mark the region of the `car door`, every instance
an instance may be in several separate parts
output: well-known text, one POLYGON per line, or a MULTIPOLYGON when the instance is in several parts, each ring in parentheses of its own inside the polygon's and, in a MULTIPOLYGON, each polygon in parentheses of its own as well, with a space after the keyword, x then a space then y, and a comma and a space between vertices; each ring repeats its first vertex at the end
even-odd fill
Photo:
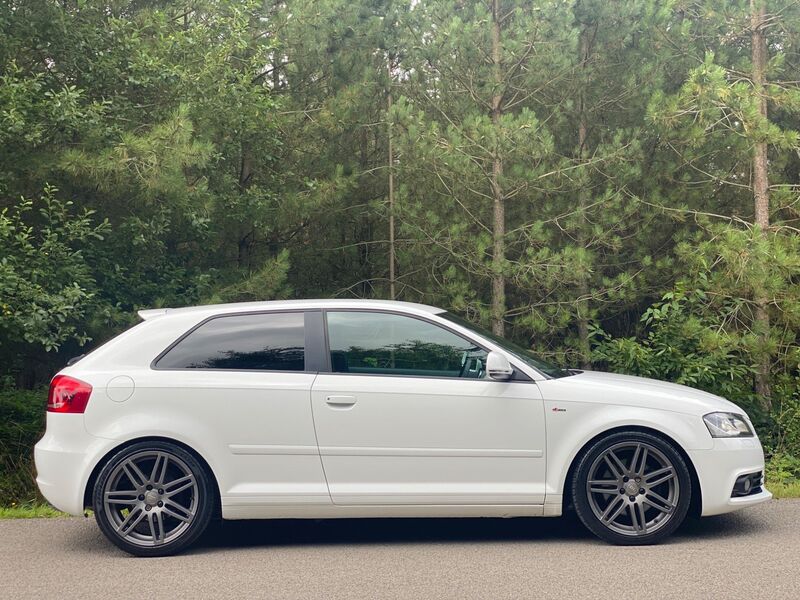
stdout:
POLYGON ((312 386, 312 408, 319 447, 331 496, 335 504, 542 504, 544 500, 545 442, 543 403, 536 384, 530 381, 494 381, 485 375, 486 348, 423 316, 377 311, 352 310, 329 310, 325 313, 331 372, 320 373, 312 386))
POLYGON ((140 409, 155 416, 159 424, 153 435, 176 436, 213 460, 226 516, 265 517, 265 507, 287 504, 331 504, 317 446, 310 405, 311 387, 318 369, 314 364, 314 352, 319 353, 319 343, 307 339, 310 334, 319 335, 322 317, 319 311, 276 311, 216 315, 199 323, 156 358, 148 372, 137 376, 137 389, 149 388, 148 393, 138 393, 134 401, 151 404, 140 409), (307 328, 306 321, 314 321, 315 325, 307 328))

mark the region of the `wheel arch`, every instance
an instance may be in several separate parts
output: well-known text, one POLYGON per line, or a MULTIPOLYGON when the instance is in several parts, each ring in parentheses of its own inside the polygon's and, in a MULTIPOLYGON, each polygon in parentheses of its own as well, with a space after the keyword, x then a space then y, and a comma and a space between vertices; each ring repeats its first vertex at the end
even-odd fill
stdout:
POLYGON ((95 465, 88 479, 84 490, 83 499, 84 508, 92 506, 92 499, 94 487, 98 476, 109 459, 115 454, 124 449, 140 442, 155 441, 173 444, 192 454, 198 461, 210 477, 215 491, 215 501, 213 517, 221 517, 221 496, 220 487, 216 476, 208 461, 198 451, 187 444, 173 438, 162 436, 143 436, 121 442, 105 453, 95 465))
POLYGON ((572 478, 580 460, 593 444, 605 437, 614 433, 631 431, 647 433, 658 437, 672 445, 688 466, 692 489, 691 500, 689 511, 689 516, 699 517, 702 509, 702 492, 696 468, 691 458, 682 445, 671 436, 657 429, 640 425, 620 425, 598 433, 584 443, 574 456, 567 471, 562 490, 562 515, 571 505, 573 500, 570 490, 572 478))

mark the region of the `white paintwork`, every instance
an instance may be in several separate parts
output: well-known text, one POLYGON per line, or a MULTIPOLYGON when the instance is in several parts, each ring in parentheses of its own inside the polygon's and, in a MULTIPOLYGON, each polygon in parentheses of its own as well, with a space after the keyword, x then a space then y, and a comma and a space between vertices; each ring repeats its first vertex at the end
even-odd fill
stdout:
POLYGON ((586 372, 552 380, 482 337, 437 316, 443 310, 429 306, 388 301, 320 300, 254 303, 140 311, 144 321, 60 372, 91 383, 93 392, 84 415, 47 413, 47 432, 36 447, 37 482, 45 497, 61 510, 80 515, 90 475, 112 451, 129 441, 150 436, 169 438, 190 446, 208 463, 219 485, 224 518, 419 516, 551 516, 560 514, 567 472, 575 457, 589 440, 615 427, 636 426, 653 429, 673 439, 685 452, 697 472, 701 488, 703 515, 719 514, 768 499, 769 492, 732 500, 729 494, 737 475, 763 468, 763 455, 758 438, 724 440, 711 438, 701 418, 710 411, 743 411, 724 399, 683 386, 622 375, 586 372), (201 370, 168 371, 151 369, 150 363, 177 338, 208 317, 221 314, 323 308, 397 311, 439 322, 507 358, 514 368, 532 378, 529 382, 320 373, 283 373, 201 370))
POLYGON ((130 398, 135 390, 135 382, 129 375, 120 375, 111 379, 106 386, 106 392, 109 398, 116 402, 123 402, 130 398))
POLYGON ((486 360, 486 371, 489 377, 494 380, 503 381, 509 380, 513 375, 513 370, 506 356, 499 352, 494 351, 488 353, 486 360))
POLYGON ((313 415, 324 469, 334 504, 542 504, 544 499, 545 443, 543 404, 536 386, 530 383, 511 383, 488 380, 448 379, 340 374, 318 374, 312 390, 313 415), (327 399, 347 394, 353 399, 353 404, 332 406, 327 399))

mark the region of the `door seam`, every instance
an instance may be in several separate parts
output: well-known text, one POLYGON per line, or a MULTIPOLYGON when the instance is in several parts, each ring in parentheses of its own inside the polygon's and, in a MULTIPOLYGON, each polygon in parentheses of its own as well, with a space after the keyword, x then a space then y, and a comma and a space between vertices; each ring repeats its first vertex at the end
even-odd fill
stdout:
POLYGON ((319 375, 319 373, 316 374, 309 390, 309 404, 314 432, 318 458, 319 458, 322 472, 325 479, 326 486, 331 504, 335 504, 332 495, 329 482, 322 457, 318 436, 314 412, 313 399, 314 386, 319 375))

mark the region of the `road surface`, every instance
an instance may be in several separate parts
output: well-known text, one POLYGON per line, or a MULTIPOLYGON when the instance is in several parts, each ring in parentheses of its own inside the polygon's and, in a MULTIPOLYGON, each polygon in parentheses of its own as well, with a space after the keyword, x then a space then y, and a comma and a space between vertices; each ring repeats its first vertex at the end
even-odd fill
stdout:
POLYGON ((80 598, 89 599, 321 598, 327 599, 376 598, 429 599, 452 598, 531 598, 640 600, 694 598, 800 599, 800 500, 781 500, 747 509, 738 513, 690 522, 666 545, 638 548, 611 547, 593 538, 573 519, 334 520, 316 521, 228 522, 213 530, 195 548, 177 557, 150 559, 130 558, 103 539, 92 519, 0 520, 0 599, 80 598))

